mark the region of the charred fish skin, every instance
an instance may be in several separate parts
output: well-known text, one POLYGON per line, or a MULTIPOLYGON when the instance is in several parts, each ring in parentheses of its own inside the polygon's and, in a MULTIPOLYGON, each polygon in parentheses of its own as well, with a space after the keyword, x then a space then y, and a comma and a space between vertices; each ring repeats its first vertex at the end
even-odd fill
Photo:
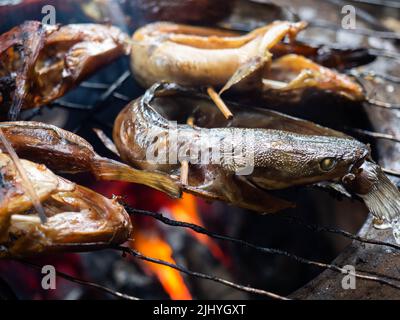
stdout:
POLYGON ((299 31, 304 26, 288 22, 277 22, 268 26, 257 29, 246 35, 242 36, 237 33, 215 29, 176 24, 165 22, 157 22, 145 26, 137 30, 133 36, 133 44, 131 54, 131 66, 136 78, 143 86, 148 87, 160 80, 178 83, 182 85, 195 86, 210 85, 221 87, 226 83, 239 67, 251 59, 267 52, 259 52, 263 33, 274 27, 284 27, 285 30, 276 31, 290 33, 291 28, 299 31))
POLYGON ((134 33, 131 55, 131 67, 138 82, 145 87, 149 87, 154 83, 161 80, 177 83, 188 86, 213 86, 220 89, 220 94, 230 89, 237 92, 252 91, 258 93, 262 99, 271 100, 280 100, 285 99, 287 103, 298 103, 306 91, 313 90, 340 96, 353 101, 361 101, 365 99, 362 87, 348 76, 322 66, 303 56, 294 53, 290 46, 281 45, 281 40, 286 36, 293 40, 298 32, 305 28, 306 23, 302 22, 296 23, 285 21, 276 21, 269 25, 256 29, 249 33, 244 35, 216 29, 197 27, 162 22, 150 24, 139 29, 134 33), (278 58, 273 58, 276 51, 278 58))
POLYGON ((95 152, 92 146, 84 139, 72 133, 52 125, 33 121, 11 121, 9 122, 0 122, 0 127, 3 131, 6 137, 20 157, 33 161, 45 161, 48 167, 59 172, 70 173, 77 173, 81 172, 92 171, 91 166, 96 158, 100 157, 95 152))
POLYGON ((121 56, 129 53, 129 37, 116 27, 97 24, 73 24, 62 26, 45 25, 37 21, 28 21, 14 28, 0 36, 0 105, 3 111, 9 111, 9 118, 15 120, 20 110, 44 105, 60 97, 94 71, 121 56))
POLYGON ((93 191, 73 183, 56 175, 44 166, 25 160, 20 161, 28 174, 47 216, 46 222, 42 224, 34 209, 32 200, 26 194, 19 176, 10 157, 0 152, 0 166, 3 182, 0 189, 1 194, 0 209, 0 244, 3 249, 0 253, 0 258, 16 258, 53 252, 74 251, 88 250, 88 246, 93 249, 105 247, 109 245, 123 243, 129 238, 132 232, 132 227, 130 219, 123 207, 114 200, 108 199, 93 191))
MULTIPOLYGON (((95 152, 91 144, 84 139, 77 135, 52 125, 39 122, 29 121, 12 121, 10 122, 1 122, 0 127, 6 137, 19 155, 24 158, 44 164, 53 170, 64 173, 72 173, 91 172, 98 180, 116 180, 142 184, 146 185, 166 193, 172 197, 180 197, 181 191, 179 185, 172 179, 154 172, 146 172, 142 170, 137 170, 117 161, 108 158, 102 157, 95 152)), ((4 148, 0 143, 0 149, 4 148)))
POLYGON ((113 136, 121 157, 127 162, 151 170, 159 170, 171 175, 180 175, 180 161, 174 163, 150 161, 147 157, 149 150, 157 150, 157 154, 165 155, 165 159, 170 159, 170 153, 175 154, 187 155, 189 151, 195 149, 203 154, 217 146, 218 162, 200 163, 197 151, 194 158, 185 158, 193 164, 190 171, 194 177, 189 176, 189 185, 182 188, 192 191, 196 188, 219 194, 219 198, 233 202, 232 192, 237 192, 238 186, 246 183, 263 190, 267 189, 274 190, 299 185, 307 185, 328 180, 338 180, 359 166, 369 154, 369 147, 349 137, 304 135, 285 131, 262 128, 202 128, 181 124, 174 127, 158 111, 162 111, 162 104, 158 105, 157 111, 151 105, 151 96, 158 85, 154 85, 145 95, 127 106, 118 116, 115 122, 113 136), (237 173, 250 164, 252 168, 251 173, 237 178, 237 173), (231 149, 244 151, 239 156, 231 149), (176 130, 176 138, 171 134, 172 130, 176 130), (233 187, 228 191, 229 181, 233 187), (221 185, 224 189, 221 195, 221 185))

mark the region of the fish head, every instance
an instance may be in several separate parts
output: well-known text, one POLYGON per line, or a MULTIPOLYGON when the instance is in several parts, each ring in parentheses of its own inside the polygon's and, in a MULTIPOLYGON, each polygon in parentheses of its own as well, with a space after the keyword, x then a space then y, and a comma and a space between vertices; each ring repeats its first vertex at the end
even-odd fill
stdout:
POLYGON ((370 151, 368 146, 352 138, 325 136, 308 136, 282 132, 278 132, 268 141, 261 143, 260 151, 255 151, 255 168, 252 180, 258 184, 270 189, 279 189, 297 185, 306 185, 313 184, 324 181, 330 181, 341 182, 351 177, 358 169, 369 155, 370 151))

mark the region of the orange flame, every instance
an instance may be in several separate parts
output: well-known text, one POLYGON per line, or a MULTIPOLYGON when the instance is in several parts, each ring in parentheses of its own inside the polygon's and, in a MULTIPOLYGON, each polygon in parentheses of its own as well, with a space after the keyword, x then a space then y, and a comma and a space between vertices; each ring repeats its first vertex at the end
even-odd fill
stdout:
MULTIPOLYGON (((150 226, 143 225, 135 229, 134 240, 131 245, 140 252, 147 256, 159 259, 175 264, 173 257, 173 250, 163 237, 162 232, 158 231, 156 225, 150 226)), ((156 276, 165 290, 173 300, 184 300, 193 299, 179 271, 173 269, 162 265, 144 261, 147 270, 156 276)), ((203 227, 203 222, 198 212, 197 207, 196 197, 190 194, 184 194, 183 198, 176 200, 167 202, 160 210, 162 212, 168 211, 172 218, 179 221, 196 224, 203 227)), ((187 229, 194 238, 207 247, 214 256, 219 259, 227 265, 231 262, 224 254, 218 245, 212 239, 205 235, 196 232, 190 229, 187 229)))
MULTIPOLYGON (((156 275, 165 290, 173 300, 190 300, 192 297, 180 273, 176 270, 169 267, 145 261, 144 263, 149 270, 156 275)), ((163 240, 161 235, 155 232, 149 231, 144 232, 137 230, 135 235, 135 239, 132 244, 138 251, 147 256, 163 260, 171 263, 176 264, 172 256, 173 252, 172 249, 167 242, 163 240)))
MULTIPOLYGON (((173 219, 180 221, 195 224, 203 227, 204 225, 202 220, 198 213, 196 202, 196 197, 190 194, 184 193, 182 198, 175 201, 170 205, 167 208, 173 219)), ((198 233, 193 230, 188 229, 191 235, 197 239, 201 243, 207 247, 214 256, 229 265, 229 262, 226 256, 222 251, 220 247, 209 237, 207 235, 198 233)))

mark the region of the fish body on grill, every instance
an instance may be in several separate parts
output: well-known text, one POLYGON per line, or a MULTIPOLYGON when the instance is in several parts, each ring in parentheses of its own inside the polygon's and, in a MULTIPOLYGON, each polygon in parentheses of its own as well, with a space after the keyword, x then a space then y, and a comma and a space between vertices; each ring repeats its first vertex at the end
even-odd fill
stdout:
POLYGON ((111 245, 126 242, 132 233, 132 227, 130 219, 126 211, 115 199, 111 200, 89 189, 78 185, 56 175, 43 165, 22 159, 20 161, 43 207, 47 217, 46 222, 42 223, 34 207, 32 200, 26 192, 23 181, 18 173, 10 156, 0 152, 0 258, 17 258, 51 252, 80 251, 107 247, 111 245))
POLYGON ((160 171, 171 177, 181 176, 181 163, 186 160, 189 164, 188 185, 182 185, 183 190, 209 199, 222 200, 243 207, 262 212, 273 212, 293 206, 288 201, 274 197, 267 191, 282 189, 294 186, 315 184, 324 181, 339 181, 348 174, 356 171, 369 155, 369 147, 354 139, 336 131, 302 120, 268 110, 248 108, 233 104, 228 104, 235 115, 232 120, 225 119, 210 99, 205 96, 196 95, 195 91, 181 88, 174 84, 163 83, 154 85, 145 95, 129 104, 118 116, 115 122, 113 138, 122 159, 133 166, 148 170, 160 171), (193 118, 194 125, 185 124, 188 118, 193 118))

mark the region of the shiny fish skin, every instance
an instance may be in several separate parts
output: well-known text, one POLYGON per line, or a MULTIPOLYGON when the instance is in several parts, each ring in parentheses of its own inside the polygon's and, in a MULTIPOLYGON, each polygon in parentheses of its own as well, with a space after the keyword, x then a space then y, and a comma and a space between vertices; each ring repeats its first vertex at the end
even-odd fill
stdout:
MULTIPOLYGON (((273 27, 268 26, 255 30, 247 35, 241 36, 233 32, 221 31, 216 29, 160 22, 147 25, 137 30, 132 37, 133 41, 131 53, 131 65, 136 78, 143 86, 148 87, 154 83, 162 80, 192 86, 210 85, 222 87, 240 66, 253 57, 258 56, 263 34, 273 27)), ((292 28, 298 32, 303 26, 288 22, 274 24, 278 28, 283 25, 287 34, 292 28)))
MULTIPOLYGON (((212 123, 205 121, 208 128, 201 128, 195 125, 204 116, 194 104, 186 106, 183 98, 180 104, 173 104, 180 98, 179 94, 169 93, 167 89, 157 98, 153 97, 162 85, 154 85, 143 97, 131 103, 120 113, 115 122, 113 137, 122 159, 131 164, 149 170, 158 170, 170 175, 180 175, 180 164, 157 164, 146 160, 146 150, 158 149, 161 154, 170 152, 166 148, 169 139, 168 132, 171 123, 160 114, 179 108, 181 110, 193 108, 195 119, 193 127, 183 124, 178 125, 178 147, 183 149, 183 153, 199 145, 200 132, 205 135, 205 141, 210 141, 202 147, 206 149, 212 147, 215 141, 232 144, 238 147, 243 142, 232 138, 232 131, 244 136, 256 136, 254 144, 248 144, 243 147, 254 151, 254 171, 250 175, 236 176, 235 172, 242 163, 235 163, 234 155, 225 153, 220 164, 195 164, 189 168, 189 184, 182 189, 208 198, 223 200, 243 207, 265 212, 273 212, 289 205, 268 206, 267 202, 251 200, 250 192, 256 193, 261 198, 266 196, 265 189, 274 190, 299 185, 308 185, 323 181, 339 180, 345 175, 358 167, 369 154, 369 148, 356 140, 343 135, 331 136, 324 134, 318 136, 307 134, 300 134, 287 131, 277 130, 273 127, 243 128, 240 124, 240 115, 234 120, 237 127, 233 128, 219 127, 213 128, 212 123), (327 158, 335 159, 335 168, 326 172, 321 169, 321 161, 327 158), (155 140, 148 137, 157 132, 162 138, 155 140)), ((296 120, 301 124, 312 128, 316 132, 334 132, 301 120, 296 120)), ((288 117, 292 122, 296 122, 295 118, 288 117)))
POLYGON ((123 243, 129 238, 132 232, 132 227, 130 219, 123 207, 114 200, 110 200, 95 192, 57 176, 44 166, 25 160, 20 160, 28 175, 45 210, 47 217, 46 223, 42 224, 34 209, 32 201, 25 195, 21 180, 16 172, 10 156, 0 152, 0 167, 2 182, 0 190, 1 194, 0 203, 0 258, 16 258, 52 252, 79 251, 106 247, 110 245, 123 243))
MULTIPOLYGON (((141 170, 137 170, 122 163, 108 158, 102 157, 95 152, 93 148, 86 140, 75 134, 52 125, 39 122, 29 121, 13 121, 11 122, 1 122, 0 127, 4 134, 16 151, 18 155, 26 159, 40 163, 43 163, 51 169, 59 172, 75 174, 75 173, 90 172, 99 180, 115 180, 143 184, 166 193, 172 197, 179 197, 181 193, 179 186, 169 178, 154 172, 146 172, 141 170)), ((0 143, 0 148, 4 147, 0 143)))
POLYGON ((44 105, 62 96, 81 81, 101 67, 121 56, 129 53, 129 37, 116 27, 97 24, 73 24, 62 26, 45 25, 37 21, 28 21, 1 35, 0 36, 0 105, 2 114, 9 111, 9 119, 15 120, 20 110, 44 105))
POLYGON ((306 22, 293 23, 286 21, 276 21, 266 26, 258 28, 244 35, 223 30, 161 22, 147 25, 137 30, 133 36, 131 56, 131 66, 136 79, 142 86, 147 87, 158 81, 167 81, 177 83, 181 85, 201 87, 210 86, 220 89, 220 93, 230 90, 241 93, 251 90, 267 100, 283 100, 295 103, 299 102, 304 92, 310 90, 337 95, 353 101, 361 101, 365 98, 363 88, 349 77, 333 70, 322 66, 306 57, 292 52, 302 52, 304 48, 296 51, 296 44, 282 45, 282 40, 287 36, 293 43, 296 34, 306 27, 306 22))

